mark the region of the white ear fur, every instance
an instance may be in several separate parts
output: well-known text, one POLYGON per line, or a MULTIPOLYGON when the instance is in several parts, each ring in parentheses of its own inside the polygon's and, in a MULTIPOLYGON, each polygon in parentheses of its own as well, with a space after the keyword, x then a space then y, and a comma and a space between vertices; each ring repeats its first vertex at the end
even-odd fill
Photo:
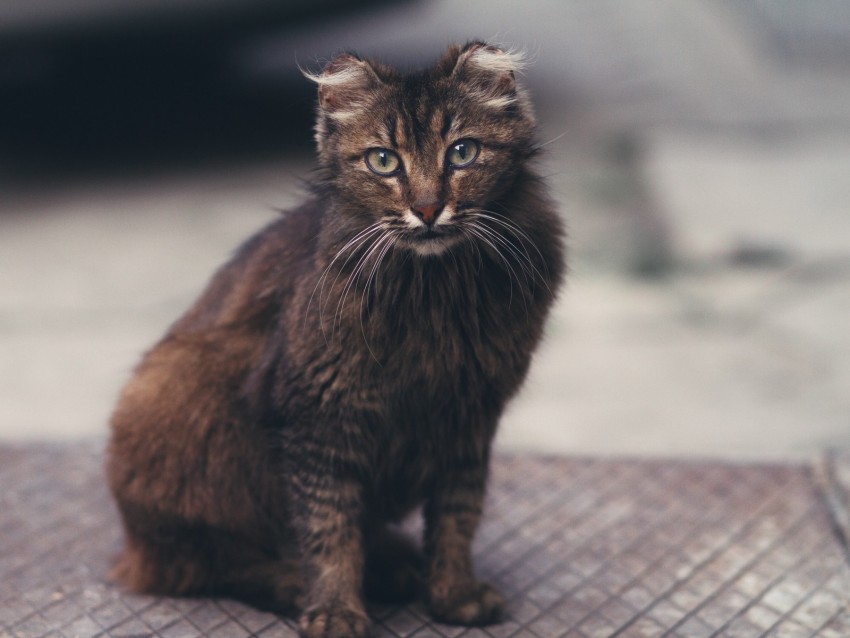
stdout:
POLYGON ((368 91, 381 82, 368 63, 350 54, 341 54, 329 62, 320 74, 316 74, 302 71, 306 78, 316 83, 318 87, 320 111, 336 120, 345 120, 355 116, 368 105, 368 91))
POLYGON ((506 51, 481 43, 476 43, 469 46, 460 54, 453 73, 463 78, 469 86, 470 93, 485 107, 497 110, 502 110, 511 106, 521 99, 521 93, 516 84, 515 74, 521 72, 526 66, 524 53, 517 51, 506 51))
POLYGON ((483 71, 487 71, 497 74, 511 74, 520 73, 526 66, 526 57, 524 53, 520 51, 505 51, 491 47, 485 46, 475 47, 467 56, 464 63, 476 66, 483 71))
POLYGON ((362 82, 363 71, 356 66, 352 65, 325 71, 317 74, 306 71, 302 71, 303 75, 320 86, 335 86, 356 85, 362 82))

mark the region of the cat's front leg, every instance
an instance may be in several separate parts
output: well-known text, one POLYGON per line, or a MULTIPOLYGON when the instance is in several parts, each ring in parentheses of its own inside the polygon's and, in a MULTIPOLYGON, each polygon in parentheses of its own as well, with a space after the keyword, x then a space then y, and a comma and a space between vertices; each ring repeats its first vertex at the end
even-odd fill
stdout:
POLYGON ((362 488, 354 478, 334 473, 332 464, 327 466, 318 457, 306 460, 302 459, 291 480, 294 505, 306 580, 305 602, 299 622, 301 635, 307 638, 363 638, 369 635, 370 622, 365 610, 361 594, 363 574, 364 554, 361 524, 362 500, 362 488))
POLYGON ((450 624, 481 625, 497 622, 502 616, 505 604, 502 596, 488 584, 477 581, 474 577, 471 554, 471 544, 480 518, 486 481, 486 462, 451 472, 443 478, 426 506, 426 528, 425 545, 428 569, 428 608, 436 619, 450 624))

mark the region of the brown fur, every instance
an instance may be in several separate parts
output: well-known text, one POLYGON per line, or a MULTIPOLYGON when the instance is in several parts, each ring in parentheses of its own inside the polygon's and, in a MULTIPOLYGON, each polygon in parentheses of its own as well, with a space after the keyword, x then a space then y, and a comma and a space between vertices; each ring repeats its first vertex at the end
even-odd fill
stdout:
POLYGON ((515 82, 512 57, 482 43, 452 48, 432 70, 406 76, 346 53, 334 59, 319 76, 319 111, 316 128, 320 173, 312 198, 249 240, 213 279, 206 292, 144 358, 122 395, 112 419, 107 475, 123 518, 127 541, 114 575, 132 590, 178 595, 225 594, 285 613, 298 607, 304 636, 365 636, 369 625, 360 592, 389 601, 423 592, 434 617, 457 624, 485 624, 500 618, 502 597, 474 579, 469 549, 481 514, 491 441, 502 410, 524 378, 563 270, 563 230, 530 167, 534 121, 526 94, 515 82), (388 526, 422 502, 425 506, 424 557, 388 526), (399 156, 403 169, 390 177, 373 173, 363 159, 375 147, 389 149, 399 156), (460 169, 447 165, 447 149, 463 138, 481 145, 476 161, 460 169), (436 227, 417 227, 411 212, 421 201, 436 206, 436 227))

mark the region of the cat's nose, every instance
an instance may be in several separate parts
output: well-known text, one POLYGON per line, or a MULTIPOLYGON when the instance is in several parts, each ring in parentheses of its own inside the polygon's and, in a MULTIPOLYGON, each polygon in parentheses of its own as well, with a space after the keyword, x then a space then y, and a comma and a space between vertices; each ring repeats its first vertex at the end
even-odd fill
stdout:
POLYGON ((415 201, 411 207, 414 214, 429 226, 433 225, 444 208, 444 203, 440 201, 415 201))

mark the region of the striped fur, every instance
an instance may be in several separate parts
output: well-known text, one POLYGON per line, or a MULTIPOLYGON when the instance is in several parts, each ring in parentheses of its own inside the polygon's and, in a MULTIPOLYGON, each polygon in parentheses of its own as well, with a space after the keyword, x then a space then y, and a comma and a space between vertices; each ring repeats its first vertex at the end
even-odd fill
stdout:
POLYGON ((564 270, 562 226, 531 166, 534 121, 527 95, 516 82, 517 58, 481 43, 453 47, 432 69, 409 75, 343 53, 312 78, 320 87, 316 128, 319 174, 312 197, 249 240, 217 273, 197 302, 143 358, 114 410, 107 473, 124 522, 126 544, 114 576, 132 590, 176 595, 215 594, 233 596, 282 613, 297 611, 303 636, 364 637, 370 629, 362 595, 393 601, 422 594, 432 614, 444 622, 475 625, 498 621, 504 604, 498 593, 475 579, 469 550, 482 512, 491 442, 502 410, 523 381, 564 270), (392 526, 423 503, 426 529, 421 551, 392 526), (388 177, 374 173, 364 159, 371 147, 397 154, 402 168, 388 177), (473 162, 457 169, 446 160, 457 140, 473 140, 480 146, 473 162), (423 208, 438 216, 431 231, 419 217, 423 208))

